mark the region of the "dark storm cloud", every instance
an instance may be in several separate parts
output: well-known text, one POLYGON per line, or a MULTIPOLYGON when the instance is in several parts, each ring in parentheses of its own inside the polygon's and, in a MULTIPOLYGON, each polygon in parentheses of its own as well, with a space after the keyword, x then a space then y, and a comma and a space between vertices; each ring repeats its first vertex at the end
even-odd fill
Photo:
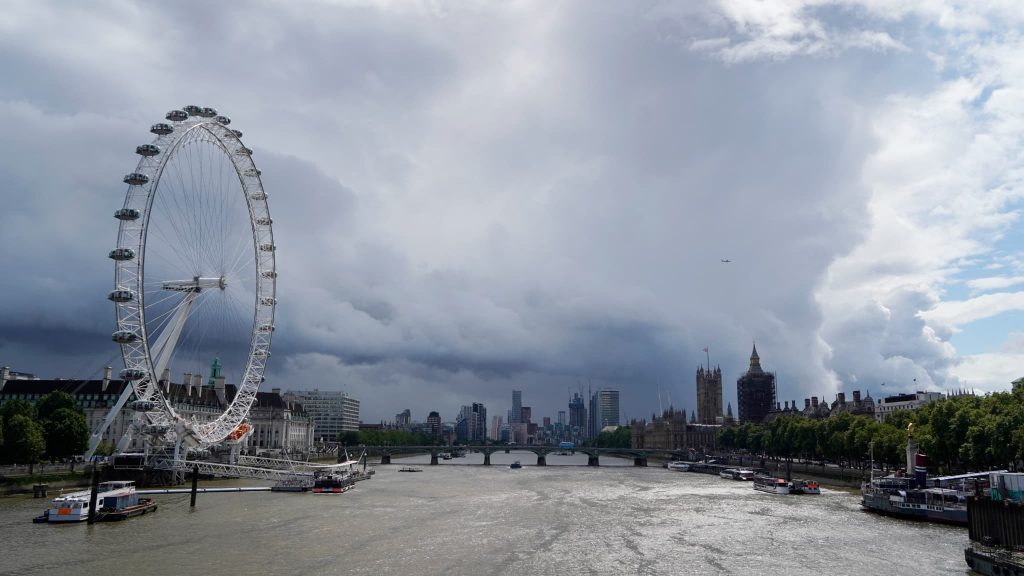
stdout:
POLYGON ((19 30, 1 41, 0 120, 16 129, 0 135, 4 262, 0 316, 21 351, 2 360, 18 369, 57 373, 94 346, 91 340, 66 357, 43 346, 58 332, 69 347, 80 338, 109 340, 111 266, 105 255, 115 240, 111 211, 120 203, 120 177, 134 165, 132 149, 166 110, 190 103, 215 106, 235 120, 264 175, 278 245, 279 302, 268 386, 346 388, 362 400, 366 421, 388 418, 404 407, 437 409, 450 418, 461 404, 479 400, 503 415, 512 388, 522 389, 538 415, 553 415, 581 385, 619 387, 630 416, 654 410, 661 392, 678 406, 693 407, 693 373, 707 345, 725 372, 727 401, 755 338, 767 368, 779 370, 782 399, 834 389, 816 292, 830 263, 862 240, 867 199, 859 171, 875 143, 863 118, 883 87, 860 79, 862 70, 905 68, 907 61, 855 50, 835 57, 728 66, 679 42, 709 26, 710 6, 681 19, 666 19, 646 6, 567 4, 541 10, 515 4, 476 9, 448 6, 435 13, 415 8, 262 3, 198 4, 110 5, 104 17, 82 12, 75 24, 58 20, 50 36, 34 38, 31 26, 64 11, 58 7, 25 8, 19 30), (32 337, 17 338, 22 327, 35 327, 32 337))

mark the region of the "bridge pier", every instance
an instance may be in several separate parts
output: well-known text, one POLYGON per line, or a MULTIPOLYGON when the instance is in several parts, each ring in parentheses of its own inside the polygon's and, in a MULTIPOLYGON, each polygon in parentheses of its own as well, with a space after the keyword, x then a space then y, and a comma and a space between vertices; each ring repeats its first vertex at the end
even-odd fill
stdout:
POLYGON ((546 455, 544 454, 538 454, 537 457, 537 466, 546 466, 546 455))
POLYGON ((484 460, 483 465, 488 466, 492 465, 491 464, 491 458, 490 460, 491 453, 486 451, 484 453, 484 460))
POLYGON ((634 467, 647 467, 648 463, 647 462, 647 456, 638 456, 634 458, 634 467))
POLYGON ((384 465, 385 464, 391 464, 391 454, 389 453, 382 453, 381 456, 380 464, 384 465))
POLYGON ((509 454, 510 453, 510 449, 508 448, 506 448, 505 451, 506 454, 509 454))
POLYGON ((588 455, 588 466, 599 466, 599 457, 596 455, 588 455))
POLYGON ((438 456, 437 452, 431 452, 431 456, 430 465, 438 465, 438 456))

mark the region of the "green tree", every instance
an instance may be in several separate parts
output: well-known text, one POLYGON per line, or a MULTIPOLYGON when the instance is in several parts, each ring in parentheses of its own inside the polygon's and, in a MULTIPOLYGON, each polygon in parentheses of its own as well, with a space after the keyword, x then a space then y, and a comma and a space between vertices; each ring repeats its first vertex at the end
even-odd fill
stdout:
POLYGON ((594 446, 606 448, 631 448, 631 432, 629 426, 618 426, 615 431, 607 432, 601 432, 594 441, 594 446))
POLYGON ((53 414, 62 409, 67 409, 84 414, 73 396, 63 391, 54 391, 42 397, 36 404, 37 419, 40 421, 45 421, 50 418, 53 414))
POLYGON ((46 444, 43 432, 42 426, 24 414, 17 414, 11 417, 4 435, 7 455, 13 462, 28 464, 30 468, 30 475, 34 470, 34 464, 38 462, 46 450, 46 444))
MULTIPOLYGON (((22 415, 34 422, 36 418, 36 411, 33 405, 27 401, 19 399, 9 400, 0 405, 0 433, 5 439, 11 437, 9 429, 10 422, 15 416, 22 415)), ((7 462, 13 462, 13 457, 9 452, 6 443, 0 445, 0 460, 7 462)))
POLYGON ((72 457, 81 454, 87 449, 90 433, 86 418, 80 411, 64 407, 60 407, 42 422, 45 433, 47 457, 52 460, 72 457))
POLYGON ((115 449, 115 445, 111 442, 107 440, 101 440, 94 451, 94 455, 99 456, 109 456, 113 453, 115 449))
POLYGON ((346 446, 354 446, 360 443, 360 433, 353 431, 348 431, 339 433, 338 438, 338 442, 346 446))

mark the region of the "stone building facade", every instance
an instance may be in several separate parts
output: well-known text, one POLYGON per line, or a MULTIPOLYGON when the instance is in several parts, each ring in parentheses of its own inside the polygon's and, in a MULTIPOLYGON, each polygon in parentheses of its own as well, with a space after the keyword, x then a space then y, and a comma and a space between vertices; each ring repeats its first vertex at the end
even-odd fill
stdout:
POLYGON ((671 408, 659 415, 652 415, 650 421, 643 419, 630 421, 632 448, 641 449, 694 450, 707 452, 715 450, 717 444, 717 435, 722 425, 692 424, 687 422, 685 411, 671 408))

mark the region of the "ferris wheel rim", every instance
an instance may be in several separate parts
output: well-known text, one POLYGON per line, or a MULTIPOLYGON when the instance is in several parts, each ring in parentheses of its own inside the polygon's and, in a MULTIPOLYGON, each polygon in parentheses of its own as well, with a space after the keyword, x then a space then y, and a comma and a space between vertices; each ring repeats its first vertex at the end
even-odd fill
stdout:
MULTIPOLYGON (((124 377, 130 380, 138 399, 151 402, 157 409, 147 413, 151 423, 174 429, 178 435, 185 434, 201 445, 210 445, 224 440, 245 420, 262 380, 269 352, 276 306, 276 260, 272 224, 265 190, 249 149, 241 142, 241 133, 227 127, 229 120, 207 108, 185 107, 185 110, 173 110, 166 115, 173 124, 155 124, 150 131, 158 136, 149 144, 140 145, 135 151, 141 156, 135 170, 123 180, 129 185, 123 208, 114 214, 120 221, 118 228, 118 246, 110 255, 115 261, 115 288, 110 297, 115 303, 118 330, 113 338, 121 344, 125 364, 124 377), (187 420, 177 412, 158 386, 161 375, 156 372, 146 320, 146 257, 154 203, 160 192, 160 182, 168 165, 183 147, 204 134, 210 136, 206 141, 220 149, 234 169, 249 218, 256 281, 248 352, 236 394, 229 400, 223 412, 213 422, 199 423, 187 420), (136 297, 129 298, 122 293, 130 286, 136 297)), ((195 277, 197 294, 200 277, 195 277)), ((219 278, 222 289, 226 279, 219 278)))

